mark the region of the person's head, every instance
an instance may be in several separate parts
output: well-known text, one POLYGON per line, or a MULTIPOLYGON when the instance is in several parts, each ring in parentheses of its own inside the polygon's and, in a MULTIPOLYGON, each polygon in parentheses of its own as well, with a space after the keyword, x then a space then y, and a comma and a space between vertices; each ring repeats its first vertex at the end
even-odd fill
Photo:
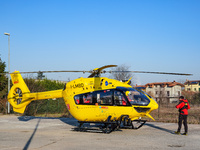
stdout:
POLYGON ((184 96, 180 96, 179 99, 179 100, 183 100, 184 98, 184 96))

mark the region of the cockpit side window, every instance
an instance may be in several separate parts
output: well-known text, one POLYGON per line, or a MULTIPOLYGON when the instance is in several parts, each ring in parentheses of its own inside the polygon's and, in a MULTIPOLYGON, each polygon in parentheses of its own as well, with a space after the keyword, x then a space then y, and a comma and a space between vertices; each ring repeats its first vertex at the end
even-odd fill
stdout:
POLYGON ((132 105, 134 105, 147 106, 148 105, 150 101, 148 97, 144 94, 134 89, 133 89, 129 91, 126 91, 126 94, 128 99, 132 105))
POLYGON ((114 90, 114 105, 119 106, 130 106, 130 104, 127 100, 125 95, 120 91, 116 90, 114 90))

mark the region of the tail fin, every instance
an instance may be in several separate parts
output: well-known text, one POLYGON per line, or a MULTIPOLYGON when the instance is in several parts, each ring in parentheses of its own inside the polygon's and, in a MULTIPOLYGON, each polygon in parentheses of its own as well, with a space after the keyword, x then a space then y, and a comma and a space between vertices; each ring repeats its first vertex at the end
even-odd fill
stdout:
POLYGON ((36 100, 40 100, 56 98, 62 98, 62 94, 63 90, 58 90, 43 92, 34 93, 30 93, 30 91, 24 81, 19 71, 16 71, 11 74, 11 77, 13 85, 8 95, 8 100, 13 107, 13 110, 16 112, 20 113, 24 113, 26 107, 31 101, 36 100))
POLYGON ((13 107, 13 110, 16 112, 22 113, 24 112, 26 107, 31 101, 31 99, 29 95, 30 95, 30 92, 21 75, 19 72, 20 71, 15 71, 15 72, 11 74, 11 77, 13 85, 9 92, 8 96, 8 100, 13 107))

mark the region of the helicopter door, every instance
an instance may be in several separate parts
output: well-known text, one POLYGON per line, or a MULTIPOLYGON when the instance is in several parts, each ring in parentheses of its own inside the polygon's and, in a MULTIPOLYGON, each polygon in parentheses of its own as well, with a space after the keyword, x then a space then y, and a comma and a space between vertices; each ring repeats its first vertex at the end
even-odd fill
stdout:
POLYGON ((96 102, 98 110, 97 112, 97 116, 98 116, 103 120, 107 119, 108 115, 109 116, 113 114, 110 114, 110 106, 114 105, 113 104, 113 99, 112 101, 113 95, 113 91, 111 90, 100 90, 102 91, 98 91, 94 92, 94 94, 93 98, 95 98, 97 103, 96 102))
POLYGON ((113 95, 114 93, 113 100, 113 111, 118 115, 116 115, 118 119, 121 115, 130 115, 132 113, 133 109, 130 103, 127 98, 123 92, 118 90, 114 90, 113 95))
POLYGON ((111 90, 102 90, 104 91, 99 91, 95 93, 96 95, 96 97, 98 105, 99 105, 106 106, 104 105, 108 106, 112 106, 113 104, 113 100, 112 102, 113 93, 112 95, 113 91, 111 90))
POLYGON ((127 98, 123 92, 118 90, 114 90, 114 106, 131 106, 131 105, 127 98))

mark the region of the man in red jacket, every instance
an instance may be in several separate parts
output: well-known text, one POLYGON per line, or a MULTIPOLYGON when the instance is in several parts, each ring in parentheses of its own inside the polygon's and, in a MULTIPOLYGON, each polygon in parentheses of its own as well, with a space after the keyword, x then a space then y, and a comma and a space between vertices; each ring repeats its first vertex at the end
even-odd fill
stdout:
POLYGON ((186 132, 182 134, 185 135, 187 135, 188 131, 187 120, 188 113, 188 109, 190 109, 190 106, 187 99, 183 99, 185 98, 182 96, 180 96, 179 99, 179 104, 176 105, 176 108, 179 109, 179 117, 178 126, 178 130, 174 133, 176 134, 180 134, 182 123, 183 121, 185 131, 186 132))

